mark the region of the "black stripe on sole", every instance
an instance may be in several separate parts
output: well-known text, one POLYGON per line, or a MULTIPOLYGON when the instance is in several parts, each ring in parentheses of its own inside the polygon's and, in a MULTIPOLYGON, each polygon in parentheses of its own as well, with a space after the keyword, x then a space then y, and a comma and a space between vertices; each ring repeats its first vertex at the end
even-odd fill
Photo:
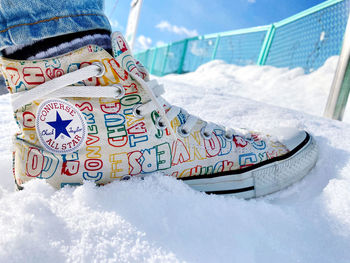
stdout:
POLYGON ((295 148, 291 151, 281 156, 266 160, 254 165, 244 168, 231 171, 228 171, 211 174, 203 175, 197 175, 188 177, 178 178, 177 179, 182 181, 191 180, 204 179, 213 178, 221 176, 225 176, 229 175, 240 174, 250 171, 263 166, 269 164, 287 159, 295 154, 309 142, 311 138, 311 137, 306 131, 306 137, 303 142, 302 142, 295 148))
POLYGON ((204 193, 208 194, 232 194, 244 192, 249 191, 251 191, 255 189, 254 186, 249 186, 251 187, 247 187, 238 189, 227 190, 213 191, 208 191, 204 193))
POLYGON ((17 181, 18 180, 14 180, 15 182, 15 186, 18 192, 19 191, 20 191, 24 189, 24 187, 18 184, 17 181))

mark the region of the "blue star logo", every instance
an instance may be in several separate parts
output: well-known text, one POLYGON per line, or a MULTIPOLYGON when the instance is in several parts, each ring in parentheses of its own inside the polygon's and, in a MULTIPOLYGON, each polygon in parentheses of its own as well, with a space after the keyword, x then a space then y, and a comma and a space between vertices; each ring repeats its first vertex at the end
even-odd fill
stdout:
POLYGON ((48 126, 49 125, 55 129, 55 140, 61 134, 65 135, 70 138, 70 136, 66 128, 71 122, 73 120, 62 120, 62 119, 58 112, 56 112, 56 119, 55 121, 47 122, 48 126))

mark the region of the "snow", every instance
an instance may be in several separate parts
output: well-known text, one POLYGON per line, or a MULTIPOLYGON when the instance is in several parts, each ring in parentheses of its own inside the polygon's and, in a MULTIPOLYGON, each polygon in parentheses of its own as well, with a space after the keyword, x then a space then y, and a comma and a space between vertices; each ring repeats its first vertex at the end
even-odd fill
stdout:
POLYGON ((293 126, 310 131, 316 137, 320 150, 319 161, 311 173, 300 182, 278 193, 256 200, 241 200, 231 197, 208 195, 194 191, 181 182, 157 173, 140 180, 118 182, 97 188, 91 182, 79 187, 69 187, 56 191, 42 181, 33 181, 27 184, 24 191, 14 192, 11 171, 11 137, 16 128, 13 118, 8 95, 0 97, 0 167, 3 172, 0 184, 0 262, 230 262, 350 262, 350 137, 350 124, 331 120, 321 117, 336 65, 337 57, 329 59, 322 68, 306 76, 300 69, 292 70, 253 66, 241 67, 228 65, 221 61, 214 61, 202 66, 195 72, 182 75, 170 75, 159 79, 166 87, 166 99, 203 118, 233 127, 247 127, 263 130, 279 126, 293 126))
MULTIPOLYGON (((254 65, 243 67, 227 64, 223 61, 217 60, 212 61, 199 67, 196 72, 180 75, 169 75, 163 78, 176 86, 192 86, 201 87, 201 92, 206 92, 205 95, 210 99, 210 93, 222 93, 223 96, 239 96, 251 99, 282 107, 298 110, 315 115, 322 116, 325 108, 338 60, 338 55, 328 59, 323 67, 310 74, 304 74, 303 68, 297 68, 290 70, 286 68, 278 68, 270 66, 258 66, 254 65), (224 92, 220 91, 224 88, 224 92)), ((349 114, 345 113, 345 121, 350 122, 350 111, 350 107, 347 107, 349 114)), ((173 93, 169 96, 178 96, 178 93, 173 93)))

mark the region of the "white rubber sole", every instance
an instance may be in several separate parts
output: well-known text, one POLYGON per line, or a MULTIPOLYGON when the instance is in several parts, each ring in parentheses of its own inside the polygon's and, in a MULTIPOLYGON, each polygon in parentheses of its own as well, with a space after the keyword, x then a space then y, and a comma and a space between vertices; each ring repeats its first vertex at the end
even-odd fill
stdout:
POLYGON ((318 148, 314 139, 310 136, 308 141, 304 146, 287 158, 266 164, 246 172, 236 174, 219 176, 211 178, 186 179, 184 182, 194 189, 200 191, 206 192, 210 194, 216 194, 233 195, 237 197, 249 199, 258 197, 273 193, 285 188, 298 181, 308 174, 315 165, 318 157, 318 148))

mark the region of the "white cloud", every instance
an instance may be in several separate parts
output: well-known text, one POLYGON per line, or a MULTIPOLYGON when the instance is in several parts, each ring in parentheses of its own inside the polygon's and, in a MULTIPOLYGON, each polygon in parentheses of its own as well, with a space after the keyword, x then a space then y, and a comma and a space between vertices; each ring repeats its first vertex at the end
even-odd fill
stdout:
POLYGON ((166 44, 165 42, 161 41, 157 41, 156 46, 162 46, 166 44))
POLYGON ((143 35, 141 35, 137 37, 136 48, 138 50, 145 50, 150 48, 152 43, 152 39, 143 35))
POLYGON ((164 20, 162 21, 156 25, 156 28, 161 29, 159 30, 167 31, 180 35, 184 35, 190 37, 192 37, 198 35, 198 34, 197 30, 190 30, 182 26, 173 25, 171 24, 167 21, 164 20))
POLYGON ((255 0, 247 0, 249 4, 250 3, 255 3, 257 1, 255 0))
POLYGON ((122 25, 120 25, 118 21, 115 19, 109 19, 109 21, 111 25, 113 31, 116 30, 120 31, 124 29, 122 25))

